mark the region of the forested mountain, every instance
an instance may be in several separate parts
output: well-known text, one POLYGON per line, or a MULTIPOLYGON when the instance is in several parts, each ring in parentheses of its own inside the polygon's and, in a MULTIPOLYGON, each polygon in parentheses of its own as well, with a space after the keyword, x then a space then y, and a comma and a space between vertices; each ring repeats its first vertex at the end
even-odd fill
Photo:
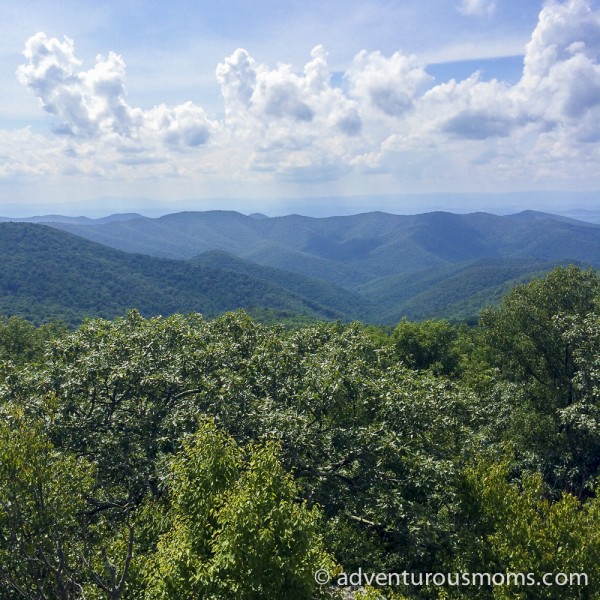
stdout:
POLYGON ((439 212, 405 217, 376 212, 344 217, 312 218, 295 215, 276 218, 222 211, 174 213, 154 220, 130 213, 92 220, 82 218, 36 217, 32 220, 52 219, 51 229, 31 230, 29 224, 0 223, 4 247, 10 249, 0 267, 2 298, 0 308, 4 314, 19 314, 36 320, 42 314, 75 322, 83 316, 113 316, 132 306, 147 314, 168 314, 198 310, 210 316, 238 308, 266 309, 318 318, 367 321, 392 325, 404 316, 417 319, 440 317, 462 320, 473 319, 484 306, 495 303, 511 287, 564 263, 600 266, 600 226, 558 216, 529 211, 505 217, 482 213, 461 215, 439 212), (104 245, 86 243, 82 237, 104 245))
POLYGON ((353 287, 383 276, 417 272, 429 268, 487 258, 506 258, 584 261, 594 266, 600 266, 600 226, 531 211, 510 216, 475 213, 463 215, 440 212, 404 216, 375 212, 343 217, 313 218, 295 215, 259 219, 228 211, 173 213, 156 219, 143 218, 92 226, 58 223, 54 226, 122 250, 172 258, 190 258, 210 250, 221 250, 263 265, 272 266, 331 281, 345 287, 353 287))
POLYGON ((419 320, 433 318, 449 318, 455 320, 473 320, 485 306, 496 304, 502 296, 517 284, 528 282, 533 277, 542 275, 559 265, 562 261, 546 261, 530 259, 521 259, 485 258, 456 264, 433 267, 419 272, 382 277, 361 286, 357 290, 363 297, 368 298, 371 304, 382 309, 377 322, 394 324, 404 317, 419 320))
POLYGON ((273 309, 288 314, 301 314, 316 318, 333 319, 358 317, 365 312, 365 304, 357 296, 326 282, 313 281, 306 277, 264 268, 259 273, 225 268, 203 261, 180 261, 122 252, 43 225, 23 223, 0 223, 0 311, 5 315, 17 314, 38 322, 57 318, 75 324, 85 317, 110 317, 124 313, 127 308, 136 308, 146 315, 200 312, 211 316, 242 307, 273 309))

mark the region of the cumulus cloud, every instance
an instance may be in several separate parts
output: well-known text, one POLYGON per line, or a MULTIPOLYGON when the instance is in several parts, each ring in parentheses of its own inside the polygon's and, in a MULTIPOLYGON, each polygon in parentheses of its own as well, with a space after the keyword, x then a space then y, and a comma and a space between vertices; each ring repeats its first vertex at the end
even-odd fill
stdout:
MULTIPOLYGON (((526 47, 522 77, 514 84, 495 80, 483 81, 478 73, 459 81, 435 82, 418 58, 398 51, 387 56, 379 52, 359 51, 341 78, 332 79, 326 49, 317 45, 304 66, 260 64, 245 49, 237 49, 216 67, 216 78, 223 98, 224 118, 211 120, 202 107, 190 101, 176 106, 160 105, 145 111, 127 103, 125 61, 116 53, 98 57, 93 67, 84 71, 71 40, 50 38, 41 32, 28 40, 25 50, 26 63, 18 71, 18 79, 36 95, 45 111, 54 117, 58 134, 55 153, 45 155, 41 164, 50 165, 52 156, 71 170, 98 175, 187 176, 200 173, 242 180, 311 181, 342 178, 353 173, 387 174, 409 178, 453 176, 468 169, 501 177, 529 177, 577 173, 599 160, 600 126, 600 11, 593 11, 586 0, 570 0, 546 4, 526 47)), ((459 6, 465 14, 486 15, 493 9, 493 1, 465 0, 459 6)))
POLYGON ((0 179, 18 176, 25 176, 32 179, 57 175, 57 167, 67 150, 64 143, 49 144, 47 138, 40 134, 35 134, 29 129, 19 129, 21 130, 0 131, 0 179))
POLYGON ((550 4, 541 11, 538 24, 526 49, 523 76, 517 88, 533 114, 551 125, 557 126, 567 124, 576 125, 575 121, 590 115, 590 111, 597 112, 600 102, 600 12, 593 12, 585 0, 570 0, 563 4, 550 4))
POLYGON ((369 103, 375 108, 391 118, 401 116, 412 108, 417 95, 425 89, 433 79, 418 62, 415 56, 407 56, 397 52, 387 59, 379 52, 368 53, 362 50, 355 58, 352 67, 347 71, 346 75, 351 87, 351 94, 363 102, 369 103))
POLYGON ((148 138, 153 136, 162 140, 171 146, 196 147, 207 143, 214 127, 207 117, 204 109, 190 102, 170 108, 164 104, 147 111, 136 109, 132 111, 133 119, 138 125, 138 136, 148 138))
POLYGON ((237 113, 239 109, 247 109, 250 105, 252 96, 256 85, 257 69, 256 63, 246 50, 238 48, 231 56, 225 58, 224 62, 218 65, 216 71, 216 77, 219 84, 223 95, 228 116, 232 117, 237 113))
POLYGON ((535 129, 539 135, 555 135, 583 143, 587 140, 593 142, 597 139, 599 127, 594 124, 600 120, 600 13, 592 11, 585 0, 570 0, 562 4, 549 4, 541 11, 538 23, 525 50, 523 75, 518 83, 510 85, 495 80, 484 82, 475 74, 460 82, 452 81, 435 86, 424 93, 417 103, 418 107, 412 126, 414 132, 446 134, 456 138, 479 140, 509 136, 521 129, 535 129))
POLYGON ((436 86, 427 91, 421 99, 411 125, 413 135, 430 135, 439 134, 457 139, 474 140, 484 140, 490 138, 507 137, 518 127, 528 123, 528 118, 522 105, 518 100, 513 88, 497 80, 487 81, 480 81, 479 72, 460 82, 453 80, 436 86))
POLYGON ((216 74, 225 103, 226 114, 232 122, 244 121, 250 118, 266 121, 271 120, 279 126, 285 121, 297 124, 301 122, 309 123, 315 120, 326 119, 329 125, 337 122, 342 123, 342 129, 355 132, 359 126, 356 103, 345 97, 341 91, 331 85, 325 50, 322 46, 318 46, 311 52, 311 59, 305 66, 301 73, 295 73, 290 64, 280 64, 271 69, 264 65, 258 65, 245 50, 239 49, 217 66, 216 74))
POLYGON ((305 173, 312 166, 321 173, 338 172, 332 166, 347 161, 355 146, 355 141, 363 128, 357 101, 348 97, 341 89, 332 85, 326 52, 322 46, 316 46, 311 53, 311 59, 300 72, 295 72, 291 65, 279 64, 273 68, 257 63, 245 50, 239 49, 217 66, 216 73, 224 101, 227 127, 232 140, 249 148, 245 163, 250 170, 261 172, 276 172, 288 180, 295 173, 305 173))
MULTIPOLYGON (((600 79, 598 72, 599 17, 584 0, 570 0, 561 4, 549 4, 541 12, 538 23, 525 50, 523 76, 517 84, 481 80, 478 73, 462 81, 453 80, 436 85, 418 58, 397 52, 389 56, 376 52, 360 51, 344 74, 344 89, 331 85, 325 50, 316 47, 302 72, 295 72, 289 64, 271 68, 257 64, 244 50, 238 50, 218 66, 217 73, 231 127, 246 128, 246 139, 252 148, 248 164, 255 169, 281 171, 295 164, 319 166, 336 162, 353 169, 367 166, 374 171, 389 163, 387 156, 427 147, 443 153, 461 142, 481 145, 473 154, 473 163, 484 164, 480 156, 496 156, 505 163, 514 153, 489 146, 503 141, 519 143, 523 153, 531 152, 536 140, 557 154, 567 144, 593 144, 600 136, 600 119, 596 119, 596 107, 600 102, 600 79)), ((494 6, 491 2, 467 1, 460 6, 469 14, 488 15, 494 6)))
POLYGON ((26 42, 24 54, 28 63, 19 67, 17 73, 18 80, 35 94, 44 110, 58 118, 55 132, 79 139, 96 139, 119 138, 144 144, 153 141, 161 140, 168 145, 197 146, 206 142, 213 126, 202 109, 190 103, 171 108, 162 105, 149 111, 131 107, 126 103, 125 78, 125 63, 122 57, 111 51, 107 57, 98 54, 94 67, 86 71, 80 70, 81 62, 75 55, 73 40, 65 37, 62 41, 40 32, 26 42))

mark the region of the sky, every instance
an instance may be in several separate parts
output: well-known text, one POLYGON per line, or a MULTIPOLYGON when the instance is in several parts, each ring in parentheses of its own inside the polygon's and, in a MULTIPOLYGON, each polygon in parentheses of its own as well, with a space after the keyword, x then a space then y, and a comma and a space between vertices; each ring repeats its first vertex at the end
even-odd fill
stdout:
POLYGON ((104 214, 134 210, 166 213, 182 209, 232 208, 244 212, 286 213, 328 202, 342 212, 345 204, 402 213, 403 198, 426 209, 433 194, 443 208, 446 196, 471 198, 528 191, 557 191, 568 205, 569 192, 585 192, 586 208, 600 207, 600 175, 600 0, 290 0, 160 0, 63 0, 0 1, 0 216, 26 216, 41 212, 104 214))

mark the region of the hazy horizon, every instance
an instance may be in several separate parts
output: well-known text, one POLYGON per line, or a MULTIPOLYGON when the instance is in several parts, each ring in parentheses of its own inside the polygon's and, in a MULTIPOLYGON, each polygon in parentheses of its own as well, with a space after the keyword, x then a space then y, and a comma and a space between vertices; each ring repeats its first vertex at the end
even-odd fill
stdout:
POLYGON ((529 210, 568 216, 585 220, 600 221, 600 192, 577 193, 557 192, 516 192, 503 194, 432 194, 353 196, 334 197, 265 199, 229 198, 188 199, 173 203, 166 203, 150 198, 105 198, 77 203, 3 206, 0 217, 20 219, 56 215, 76 217, 100 218, 117 214, 137 213, 143 216, 153 218, 178 212, 223 210, 234 211, 247 215, 258 213, 271 217, 295 214, 312 217, 345 216, 376 211, 399 215, 407 215, 438 211, 457 213, 487 212, 499 215, 507 215, 529 210))

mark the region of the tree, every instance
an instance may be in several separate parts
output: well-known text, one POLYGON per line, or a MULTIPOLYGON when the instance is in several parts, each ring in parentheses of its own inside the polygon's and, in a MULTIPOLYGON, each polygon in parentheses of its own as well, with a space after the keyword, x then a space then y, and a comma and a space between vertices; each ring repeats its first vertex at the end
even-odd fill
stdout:
POLYGON ((504 297, 499 307, 482 312, 481 322, 490 362, 495 368, 499 383, 490 395, 496 397, 497 431, 512 441, 521 457, 523 466, 542 471, 547 482, 556 490, 567 489, 579 496, 588 493, 600 463, 588 460, 599 448, 589 435, 586 442, 582 437, 582 429, 567 417, 582 401, 582 389, 577 383, 581 362, 577 357, 578 336, 569 335, 570 323, 583 320, 597 308, 600 291, 600 278, 593 270, 584 271, 574 266, 565 268, 559 267, 543 278, 518 287, 504 297))
POLYGON ((558 411, 560 423, 572 441, 573 453, 576 458, 579 495, 595 493, 596 485, 594 478, 600 471, 600 314, 592 313, 584 317, 561 317, 560 327, 564 329, 563 337, 571 349, 576 372, 573 378, 574 398, 572 402, 558 411))
POLYGON ((160 537, 156 554, 148 563, 148 598, 234 598, 242 600, 264 600, 285 598, 295 600, 314 598, 320 592, 314 580, 314 572, 321 567, 332 567, 332 561, 324 551, 319 531, 320 516, 317 508, 310 509, 298 499, 298 491, 292 477, 283 471, 276 446, 270 443, 243 448, 237 445, 230 436, 216 428, 213 422, 202 423, 196 434, 188 440, 170 463, 169 490, 170 507, 167 514, 168 531, 160 537))
POLYGON ((584 271, 572 265, 568 267, 558 267, 543 278, 533 280, 528 284, 518 286, 503 298, 499 308, 482 311, 480 323, 485 332, 491 360, 500 370, 501 376, 507 380, 527 385, 528 395, 539 409, 568 406, 574 399, 573 378, 577 371, 570 342, 563 336, 564 328, 559 317, 577 316, 584 317, 595 310, 600 293, 600 278, 592 269, 584 271))
POLYGON ((51 323, 36 327, 20 317, 13 316, 8 319, 0 321, 0 361, 7 361, 15 365, 24 365, 42 357, 46 344, 51 340, 66 335, 66 329, 61 324, 51 323))
POLYGON ((460 356, 456 347, 456 341, 458 337, 458 330, 446 321, 436 320, 429 320, 418 323, 413 323, 404 319, 395 327, 392 337, 399 358, 408 366, 419 370, 430 369, 436 374, 450 375, 455 373, 458 367, 460 356))
POLYGON ((5 422, 0 423, 0 583, 3 599, 50 600, 71 600, 88 597, 118 600, 125 592, 129 566, 132 556, 133 529, 128 528, 122 560, 115 560, 113 552, 122 532, 112 519, 109 523, 99 514, 102 503, 96 499, 95 469, 89 462, 55 449, 43 430, 43 423, 28 421, 19 410, 4 412, 5 422))
POLYGON ((26 369, 11 381, 6 396, 14 403, 25 407, 29 413, 39 418, 50 416, 47 432, 55 446, 86 458, 96 465, 98 478, 115 503, 139 502, 155 482, 155 463, 161 453, 173 450, 183 432, 194 429, 197 416, 188 404, 184 410, 181 405, 187 396, 196 392, 196 378, 205 366, 198 354, 203 354, 206 325, 201 316, 143 319, 135 310, 124 317, 111 322, 100 319, 86 322, 72 335, 53 341, 39 367, 26 369))
POLYGON ((555 501, 549 500, 540 473, 526 474, 520 480, 511 478, 510 461, 505 458, 499 461, 480 457, 473 466, 466 469, 462 490, 465 529, 453 568, 459 572, 501 574, 531 574, 533 584, 514 580, 511 585, 481 586, 450 590, 449 598, 517 598, 529 599, 596 598, 600 592, 600 502, 595 498, 582 503, 574 496, 565 492, 555 501), (586 578, 566 583, 560 574, 585 574, 586 578), (546 573, 560 578, 551 580, 552 585, 542 585, 542 578, 546 573))

